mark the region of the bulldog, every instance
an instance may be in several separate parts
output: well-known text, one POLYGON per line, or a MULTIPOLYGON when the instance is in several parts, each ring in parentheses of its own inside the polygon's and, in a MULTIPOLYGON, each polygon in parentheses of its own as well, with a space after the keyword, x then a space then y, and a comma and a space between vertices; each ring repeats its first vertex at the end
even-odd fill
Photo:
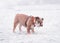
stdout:
POLYGON ((34 28, 36 25, 41 26, 43 26, 43 20, 45 19, 38 17, 30 16, 23 14, 16 14, 14 21, 13 32, 15 32, 16 27, 19 23, 19 29, 21 32, 21 27, 23 26, 27 28, 27 33, 31 33, 30 32, 31 29, 34 34, 34 28))

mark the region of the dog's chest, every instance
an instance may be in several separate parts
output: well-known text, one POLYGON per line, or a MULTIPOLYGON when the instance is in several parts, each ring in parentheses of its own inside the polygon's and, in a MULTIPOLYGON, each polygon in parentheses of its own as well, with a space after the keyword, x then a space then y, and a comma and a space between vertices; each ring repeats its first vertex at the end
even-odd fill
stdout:
POLYGON ((34 25, 31 25, 31 29, 34 29, 34 25))

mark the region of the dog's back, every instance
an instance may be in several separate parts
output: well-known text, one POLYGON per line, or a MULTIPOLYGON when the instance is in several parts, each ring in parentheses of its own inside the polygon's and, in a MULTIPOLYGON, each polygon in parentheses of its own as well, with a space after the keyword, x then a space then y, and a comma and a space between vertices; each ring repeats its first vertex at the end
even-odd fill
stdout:
POLYGON ((25 26, 26 19, 30 16, 22 14, 18 14, 15 16, 15 20, 17 20, 21 25, 25 26))

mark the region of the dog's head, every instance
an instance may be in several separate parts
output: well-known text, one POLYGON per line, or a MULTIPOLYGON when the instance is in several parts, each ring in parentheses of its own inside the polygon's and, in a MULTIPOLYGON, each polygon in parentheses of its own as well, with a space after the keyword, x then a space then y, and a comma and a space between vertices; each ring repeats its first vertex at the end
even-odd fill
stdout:
POLYGON ((35 25, 37 26, 41 26, 42 27, 43 26, 43 22, 44 18, 35 17, 35 25))

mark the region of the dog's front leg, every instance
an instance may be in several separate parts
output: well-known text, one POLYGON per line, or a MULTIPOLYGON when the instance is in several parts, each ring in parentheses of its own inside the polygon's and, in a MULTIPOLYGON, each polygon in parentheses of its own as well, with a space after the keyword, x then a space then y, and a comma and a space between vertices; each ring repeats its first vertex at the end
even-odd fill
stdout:
POLYGON ((27 29, 27 33, 30 34, 30 27, 28 25, 27 29))
POLYGON ((34 25, 31 25, 31 29, 34 34, 34 25))
POLYGON ((31 28, 31 29, 34 34, 34 28, 31 28))

